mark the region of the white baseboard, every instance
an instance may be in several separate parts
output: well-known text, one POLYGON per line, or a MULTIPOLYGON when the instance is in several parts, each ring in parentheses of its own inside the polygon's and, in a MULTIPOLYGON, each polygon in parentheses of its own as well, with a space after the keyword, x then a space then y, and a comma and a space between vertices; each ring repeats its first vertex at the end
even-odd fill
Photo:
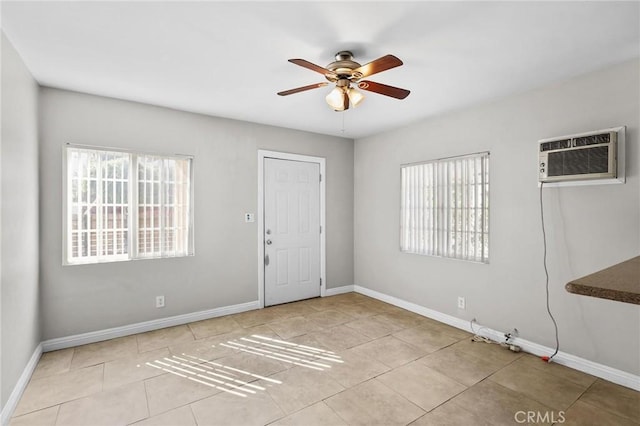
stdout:
MULTIPOLYGON (((553 362, 560 364, 635 390, 640 392, 640 376, 636 375, 601 364, 567 353, 559 351, 553 358, 553 362)), ((407 310, 469 332, 474 332, 469 321, 446 314, 388 295, 354 284, 354 291, 394 305, 407 310)), ((554 353, 554 349, 520 338, 514 338, 513 343, 521 347, 523 351, 539 356, 549 356, 554 353)), ((478 324, 476 330, 482 329, 482 335, 501 342, 504 338, 504 333, 478 324)))
POLYGON ((354 285, 345 285, 347 286, 343 286, 334 288, 326 289, 324 297, 332 296, 345 293, 352 292, 354 291, 354 285))
POLYGON ((254 301, 245 303, 186 314, 148 321, 107 329, 47 340, 42 343, 42 350, 45 352, 83 345, 111 339, 155 330, 168 327, 175 326, 226 315, 243 312, 260 308, 259 301, 254 301))
POLYGON ((8 424, 10 419, 14 412, 22 395, 28 384, 32 375, 43 352, 43 344, 39 342, 12 391, 0 414, 0 424, 4 426, 8 424))
POLYGON ((363 287, 356 285, 354 287, 354 291, 388 303, 421 315, 438 321, 469 332, 473 332, 469 321, 448 315, 413 303, 363 287))

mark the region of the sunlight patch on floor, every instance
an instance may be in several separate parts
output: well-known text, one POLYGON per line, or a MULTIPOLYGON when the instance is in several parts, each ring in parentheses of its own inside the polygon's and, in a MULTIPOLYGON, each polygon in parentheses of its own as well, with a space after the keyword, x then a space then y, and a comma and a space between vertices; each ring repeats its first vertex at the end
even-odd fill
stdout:
MULTIPOLYGON (((267 389, 251 381, 262 380, 271 384, 280 385, 281 381, 188 354, 183 352, 180 356, 174 355, 146 363, 146 365, 186 379, 242 397, 266 390, 267 389)), ((331 368, 331 363, 343 363, 342 359, 333 352, 322 349, 257 335, 250 336, 228 341, 219 345, 246 353, 320 371, 331 368)))

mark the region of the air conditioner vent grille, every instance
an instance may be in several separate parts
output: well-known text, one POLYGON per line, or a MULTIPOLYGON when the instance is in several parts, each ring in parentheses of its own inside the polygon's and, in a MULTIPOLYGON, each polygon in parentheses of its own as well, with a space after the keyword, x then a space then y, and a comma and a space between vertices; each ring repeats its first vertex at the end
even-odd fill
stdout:
POLYGON ((610 141, 610 133, 603 133, 605 134, 600 134, 578 137, 574 139, 574 146, 578 147, 591 145, 609 143, 610 141))
POLYGON ((570 139, 564 139, 562 140, 558 140, 547 142, 541 143, 540 146, 540 151, 548 151, 562 149, 569 148, 573 145, 571 144, 572 140, 570 139))
POLYGON ((553 152, 548 154, 549 162, 548 177, 559 176, 580 175, 598 173, 608 173, 608 146, 601 146, 588 149, 553 152))

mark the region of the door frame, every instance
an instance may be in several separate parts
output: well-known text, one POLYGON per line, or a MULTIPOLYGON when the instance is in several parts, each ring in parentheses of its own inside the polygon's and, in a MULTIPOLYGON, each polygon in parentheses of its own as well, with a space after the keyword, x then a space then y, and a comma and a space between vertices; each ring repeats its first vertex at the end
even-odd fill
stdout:
POLYGON ((325 166, 325 158, 319 157, 260 149, 258 152, 258 206, 257 210, 258 236, 258 295, 259 307, 264 309, 265 299, 264 294, 265 286, 264 263, 265 257, 264 246, 264 162, 266 158, 296 161, 302 162, 315 163, 319 164, 320 174, 320 224, 322 232, 320 234, 320 275, 321 281, 320 292, 320 296, 324 298, 326 291, 326 248, 325 203, 325 183, 326 179, 325 166))

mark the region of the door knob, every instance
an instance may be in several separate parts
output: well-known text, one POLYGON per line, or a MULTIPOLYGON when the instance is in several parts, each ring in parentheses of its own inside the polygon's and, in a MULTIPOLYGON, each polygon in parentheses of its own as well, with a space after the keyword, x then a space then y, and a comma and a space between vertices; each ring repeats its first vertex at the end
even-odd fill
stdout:
POLYGON ((267 235, 270 235, 271 234, 271 230, 269 229, 267 229, 266 232, 267 235))
POLYGON ((264 242, 268 245, 271 245, 272 243, 273 242, 269 239, 264 242))

